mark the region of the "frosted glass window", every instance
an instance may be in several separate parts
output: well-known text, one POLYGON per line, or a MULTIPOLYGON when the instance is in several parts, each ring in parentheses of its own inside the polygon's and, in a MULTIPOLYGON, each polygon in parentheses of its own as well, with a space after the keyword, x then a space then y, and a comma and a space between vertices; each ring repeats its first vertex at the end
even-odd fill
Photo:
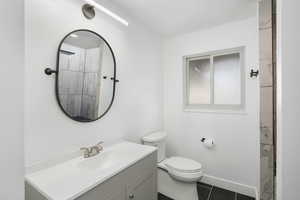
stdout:
POLYGON ((198 60, 193 60, 189 61, 189 104, 209 104, 210 102, 210 59, 200 59, 198 60))
POLYGON ((184 87, 184 108, 189 109, 198 109, 229 110, 239 110, 244 108, 245 100, 245 84, 243 59, 244 47, 239 47, 239 48, 210 52, 204 54, 188 56, 184 56, 184 70, 185 74, 184 87))
POLYGON ((234 54, 230 54, 226 55, 216 56, 213 58, 214 72, 214 104, 227 104, 232 105, 241 104, 241 75, 240 60, 240 56, 239 52, 234 54))

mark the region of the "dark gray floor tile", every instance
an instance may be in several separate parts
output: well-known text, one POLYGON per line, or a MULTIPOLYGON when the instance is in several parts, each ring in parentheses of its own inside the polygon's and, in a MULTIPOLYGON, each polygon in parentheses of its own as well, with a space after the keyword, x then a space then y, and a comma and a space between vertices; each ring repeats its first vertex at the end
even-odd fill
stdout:
POLYGON ((158 193, 158 200, 174 200, 160 193, 158 193))
POLYGON ((235 194, 234 192, 223 189, 217 187, 213 187, 212 192, 210 196, 210 199, 208 200, 235 200, 235 194))
POLYGON ((199 182, 198 184, 197 182, 197 188, 199 199, 200 200, 208 200, 208 198, 212 188, 212 186, 204 183, 199 182))
POLYGON ((237 194, 237 200, 255 200, 255 198, 247 196, 241 194, 237 194))

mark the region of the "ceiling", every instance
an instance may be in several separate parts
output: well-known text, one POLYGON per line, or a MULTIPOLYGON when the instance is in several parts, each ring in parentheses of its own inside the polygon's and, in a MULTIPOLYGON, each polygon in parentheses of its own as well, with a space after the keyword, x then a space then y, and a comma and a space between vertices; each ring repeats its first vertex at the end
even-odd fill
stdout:
POLYGON ((225 23, 231 21, 244 19, 256 15, 257 10, 256 6, 257 4, 257 0, 112 0, 110 1, 116 4, 141 22, 155 32, 166 36, 179 34, 180 33, 190 32, 198 29, 205 28, 225 23))

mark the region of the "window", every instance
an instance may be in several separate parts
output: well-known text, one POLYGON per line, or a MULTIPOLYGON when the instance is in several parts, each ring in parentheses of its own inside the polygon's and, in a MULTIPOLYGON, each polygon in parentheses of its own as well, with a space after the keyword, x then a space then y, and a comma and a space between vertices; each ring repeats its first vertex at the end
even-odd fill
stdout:
POLYGON ((227 110, 243 110, 245 102, 244 75, 244 47, 239 48, 211 52, 199 55, 185 56, 184 59, 184 106, 185 110, 227 110))

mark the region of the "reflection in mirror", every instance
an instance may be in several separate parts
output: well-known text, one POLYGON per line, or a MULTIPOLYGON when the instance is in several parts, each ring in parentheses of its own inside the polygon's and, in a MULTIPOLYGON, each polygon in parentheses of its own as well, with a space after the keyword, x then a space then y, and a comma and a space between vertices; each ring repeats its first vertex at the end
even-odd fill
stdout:
POLYGON ((112 103, 114 97, 115 75, 115 61, 113 53, 107 42, 97 34, 93 32, 85 30, 81 30, 70 33, 61 43, 59 51, 58 69, 57 92, 59 103, 65 113, 70 117, 75 120, 83 122, 93 121, 104 115, 109 109, 112 103))

